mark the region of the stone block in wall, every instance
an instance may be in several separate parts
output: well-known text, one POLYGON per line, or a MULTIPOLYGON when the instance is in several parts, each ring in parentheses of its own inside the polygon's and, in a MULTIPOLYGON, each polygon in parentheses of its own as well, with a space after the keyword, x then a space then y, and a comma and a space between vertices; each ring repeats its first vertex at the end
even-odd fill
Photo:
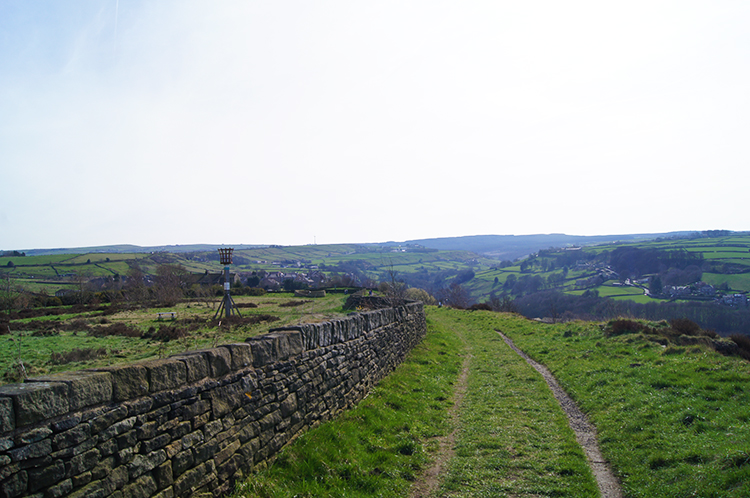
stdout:
POLYGON ((63 383, 49 382, 39 382, 37 383, 19 384, 0 386, 0 398, 10 398, 13 402, 13 410, 15 417, 15 426, 19 427, 38 422, 67 413, 70 408, 68 398, 68 385, 63 383))
POLYGON ((125 401, 149 394, 149 388, 147 370, 142 365, 134 364, 107 367, 92 369, 92 371, 103 372, 108 372, 112 375, 113 383, 113 401, 125 401))
POLYGON ((25 382, 57 382, 67 384, 69 389, 68 394, 69 407, 70 411, 76 411, 88 406, 92 406, 105 403, 109 403, 112 399, 113 391, 113 378, 110 372, 81 371, 76 372, 70 372, 52 375, 38 376, 27 379, 25 382))
POLYGON ((13 399, 5 397, 0 397, 0 433, 10 432, 15 429, 15 415, 13 407, 13 399))
POLYGON ((253 364, 256 368, 273 363, 273 362, 287 359, 292 356, 302 353, 303 348, 302 336, 300 330, 276 330, 278 331, 261 336, 248 339, 253 351, 253 364))
POLYGON ((217 378, 223 376, 230 372, 232 360, 230 351, 224 347, 214 348, 196 351, 195 353, 203 355, 206 359, 208 364, 208 371, 210 377, 217 378))
POLYGON ((169 359, 155 360, 142 363, 147 372, 150 392, 158 392, 176 388, 187 383, 187 368, 184 362, 174 358, 169 359))
POLYGON ((170 358, 179 360, 185 363, 186 367, 187 383, 193 383, 208 377, 210 373, 208 361, 206 355, 199 352, 189 352, 187 353, 182 353, 170 356, 170 358))
POLYGON ((253 366, 253 357, 251 347, 248 343, 239 343, 237 344, 233 344, 223 345, 230 351, 231 357, 231 366, 232 370, 239 370, 253 366))

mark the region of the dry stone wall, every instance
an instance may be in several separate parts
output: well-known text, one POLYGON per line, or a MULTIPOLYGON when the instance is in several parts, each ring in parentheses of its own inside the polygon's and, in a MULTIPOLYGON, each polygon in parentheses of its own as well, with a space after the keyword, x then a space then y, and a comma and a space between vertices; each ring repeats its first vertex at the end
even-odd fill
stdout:
POLYGON ((58 498, 219 496, 231 490, 235 481, 266 462, 295 435, 326 420, 363 399, 371 387, 396 367, 425 334, 425 318, 421 302, 399 307, 359 313, 343 319, 276 330, 243 343, 186 353, 161 360, 28 379, 24 384, 0 386, 0 497, 58 498))

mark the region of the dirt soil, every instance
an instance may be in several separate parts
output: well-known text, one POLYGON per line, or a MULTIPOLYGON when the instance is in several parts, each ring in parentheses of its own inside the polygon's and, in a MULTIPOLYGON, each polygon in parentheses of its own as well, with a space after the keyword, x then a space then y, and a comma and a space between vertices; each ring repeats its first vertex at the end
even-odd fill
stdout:
POLYGON ((585 414, 579 409, 575 403, 559 385, 554 377, 547 368, 529 357, 515 345, 511 339, 506 336, 500 331, 496 330, 508 345, 542 375, 568 418, 570 426, 575 433, 578 442, 584 450, 589 462, 592 472, 596 479, 602 498, 622 498, 623 493, 619 482, 612 472, 608 464, 604 459, 598 447, 596 429, 588 420, 585 414))

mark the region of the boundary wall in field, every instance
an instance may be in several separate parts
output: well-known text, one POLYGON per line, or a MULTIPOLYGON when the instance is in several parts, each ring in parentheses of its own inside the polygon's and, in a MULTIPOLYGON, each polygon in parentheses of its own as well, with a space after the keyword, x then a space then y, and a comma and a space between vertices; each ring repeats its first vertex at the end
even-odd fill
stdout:
POLYGON ((360 401, 375 383, 387 375, 424 336, 426 329, 424 311, 421 302, 403 306, 360 313, 329 322, 278 329, 244 343, 191 352, 164 359, 29 379, 23 384, 0 386, 0 497, 32 496, 36 498, 159 497, 219 496, 231 490, 235 481, 266 462, 294 436, 360 401))

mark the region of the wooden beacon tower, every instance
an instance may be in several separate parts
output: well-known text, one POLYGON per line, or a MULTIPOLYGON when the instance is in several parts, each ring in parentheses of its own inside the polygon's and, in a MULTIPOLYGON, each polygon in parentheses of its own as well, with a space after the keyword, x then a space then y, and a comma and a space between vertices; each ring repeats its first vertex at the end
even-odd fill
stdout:
POLYGON ((214 320, 221 315, 222 309, 224 310, 226 318, 230 318, 235 312, 239 317, 241 315, 230 294, 230 266, 232 263, 232 258, 233 248, 219 248, 220 263, 224 265, 224 297, 214 317, 214 320))

